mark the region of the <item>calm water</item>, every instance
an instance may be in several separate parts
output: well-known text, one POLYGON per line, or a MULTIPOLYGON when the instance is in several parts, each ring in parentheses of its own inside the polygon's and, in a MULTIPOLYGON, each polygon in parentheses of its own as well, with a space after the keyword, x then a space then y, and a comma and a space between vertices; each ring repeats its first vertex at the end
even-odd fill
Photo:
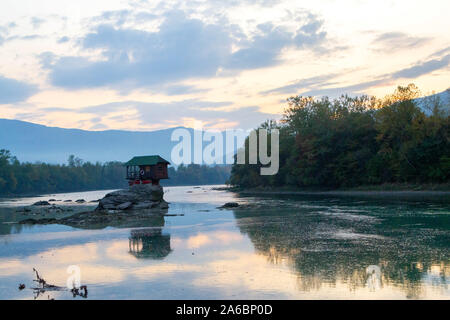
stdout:
MULTIPOLYGON (((432 299, 450 299, 450 203, 448 199, 386 199, 314 196, 316 197, 254 197, 240 198, 233 193, 211 190, 211 187, 166 187, 165 199, 171 203, 169 213, 177 216, 153 218, 136 223, 132 227, 85 230, 60 225, 30 226, 13 224, 21 218, 21 214, 16 212, 17 206, 30 204, 38 200, 53 198, 60 200, 84 198, 88 201, 102 197, 106 191, 71 194, 49 195, 39 198, 4 200, 0 201, 0 299, 33 299, 35 295, 32 290, 34 275, 31 268, 36 268, 49 283, 64 286, 68 277, 67 268, 72 265, 80 266, 82 284, 87 285, 89 290, 88 299, 432 299), (230 201, 253 205, 253 209, 219 210, 218 206, 230 201), (19 292, 18 283, 24 283, 28 288, 19 292)), ((67 290, 42 293, 38 298, 74 299, 67 290)))

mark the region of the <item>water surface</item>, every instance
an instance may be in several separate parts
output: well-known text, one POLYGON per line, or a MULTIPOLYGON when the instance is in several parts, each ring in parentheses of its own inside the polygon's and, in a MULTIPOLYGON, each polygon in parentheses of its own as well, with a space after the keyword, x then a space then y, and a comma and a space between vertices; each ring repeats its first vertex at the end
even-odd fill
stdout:
MULTIPOLYGON (((170 202, 169 216, 150 218, 131 228, 78 229, 61 225, 32 226, 14 224, 22 218, 16 207, 51 198, 62 200, 83 198, 88 201, 100 198, 108 191, 99 191, 2 200, 0 204, 0 299, 33 299, 37 295, 29 288, 34 286, 33 266, 49 283, 64 286, 68 277, 67 268, 72 265, 80 266, 82 284, 87 285, 89 290, 88 299, 450 299, 450 203, 445 197, 439 199, 355 197, 303 196, 242 197, 230 192, 213 190, 210 186, 195 187, 165 187, 165 199, 170 202), (224 210, 216 208, 228 201, 236 201, 243 205, 242 209, 224 210), (19 291, 17 286, 23 282, 28 289, 19 291)), ((69 291, 41 293, 37 298, 74 299, 69 291)))

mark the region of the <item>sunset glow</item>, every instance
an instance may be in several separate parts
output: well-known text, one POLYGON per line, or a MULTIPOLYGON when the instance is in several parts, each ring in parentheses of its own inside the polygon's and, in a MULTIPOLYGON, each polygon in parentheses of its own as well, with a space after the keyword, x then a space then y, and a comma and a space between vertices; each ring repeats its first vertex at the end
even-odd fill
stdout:
POLYGON ((381 96, 392 92, 395 87, 413 82, 426 94, 447 90, 450 82, 450 21, 447 16, 450 9, 449 1, 371 1, 349 0, 292 1, 274 0, 242 1, 81 1, 74 2, 50 0, 37 1, 27 0, 3 0, 0 5, 0 118, 23 120, 51 126, 92 130, 120 129, 137 130, 152 130, 191 124, 195 120, 202 120, 206 127, 221 129, 230 128, 252 128, 268 118, 278 119, 285 106, 285 99, 292 95, 335 96, 345 93, 353 95, 366 94, 381 96))

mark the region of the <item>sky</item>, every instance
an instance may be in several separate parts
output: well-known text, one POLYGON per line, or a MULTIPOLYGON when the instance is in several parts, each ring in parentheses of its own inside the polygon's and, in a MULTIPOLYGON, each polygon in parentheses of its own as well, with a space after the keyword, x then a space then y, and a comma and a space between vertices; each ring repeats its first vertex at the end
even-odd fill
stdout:
POLYGON ((107 130, 111 129, 145 131, 180 126, 194 127, 195 121, 202 121, 204 127, 210 129, 253 128, 267 119, 279 119, 286 106, 286 98, 296 95, 327 96, 370 94, 381 97, 392 92, 399 85, 416 84, 424 95, 445 90, 450 87, 450 1, 332 0, 299 1, 267 0, 155 1, 125 0, 1 0, 0 8, 0 118, 15 119, 53 126, 91 130, 107 130))

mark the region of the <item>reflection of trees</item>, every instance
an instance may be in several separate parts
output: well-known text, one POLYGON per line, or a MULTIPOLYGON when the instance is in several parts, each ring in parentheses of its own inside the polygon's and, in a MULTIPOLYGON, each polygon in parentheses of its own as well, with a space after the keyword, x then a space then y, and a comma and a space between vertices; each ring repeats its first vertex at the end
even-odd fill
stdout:
POLYGON ((166 257, 172 250, 170 244, 170 235, 162 234, 162 228, 148 228, 146 229, 138 229, 132 230, 129 239, 129 253, 138 258, 162 259, 166 257))
POLYGON ((14 222, 23 219, 23 213, 21 212, 17 212, 17 208, 13 207, 0 207, 0 235, 5 235, 10 234, 21 233, 21 232, 24 227, 23 225, 17 224, 12 223, 14 222))
MULTIPOLYGON (((291 208, 292 209, 262 210, 235 210, 235 215, 241 232, 248 234, 256 250, 266 256, 271 263, 278 264, 285 261, 298 272, 298 284, 301 291, 319 290, 323 285, 334 286, 339 282, 347 284, 350 290, 367 286, 368 275, 366 268, 371 265, 379 266, 381 271, 380 286, 395 286, 401 288, 410 299, 423 296, 423 281, 431 282, 430 285, 441 286, 449 281, 450 255, 448 238, 450 222, 443 214, 426 219, 419 215, 410 215, 404 219, 392 218, 387 215, 378 220, 358 219, 343 219, 336 216, 320 213, 317 209, 291 208), (431 270, 437 275, 428 281, 431 270)), ((413 206, 404 210, 415 210, 413 206)))

